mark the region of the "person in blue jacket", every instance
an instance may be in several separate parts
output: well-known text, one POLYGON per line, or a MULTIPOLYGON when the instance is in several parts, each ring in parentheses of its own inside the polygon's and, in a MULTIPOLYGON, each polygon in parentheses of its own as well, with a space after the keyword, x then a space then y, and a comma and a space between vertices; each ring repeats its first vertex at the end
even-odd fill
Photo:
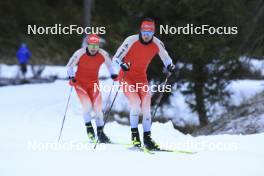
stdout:
POLYGON ((31 54, 26 44, 24 43, 22 43, 16 54, 20 67, 22 73, 25 79, 25 75, 27 71, 27 65, 29 60, 31 56, 31 54))

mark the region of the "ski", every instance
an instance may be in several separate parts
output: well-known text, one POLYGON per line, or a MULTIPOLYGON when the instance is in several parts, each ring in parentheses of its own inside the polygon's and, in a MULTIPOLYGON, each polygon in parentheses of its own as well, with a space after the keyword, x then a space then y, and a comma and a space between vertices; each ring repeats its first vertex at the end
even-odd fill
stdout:
MULTIPOLYGON (((100 143, 98 144, 111 145, 119 145, 123 146, 127 149, 131 151, 136 151, 143 152, 147 154, 155 154, 154 152, 147 149, 143 147, 136 147, 132 145, 134 144, 120 143, 115 142, 112 142, 108 143, 100 143)), ((95 144, 95 142, 93 141, 85 141, 85 143, 87 142, 91 144, 95 144)))
POLYGON ((184 150, 176 150, 166 149, 154 150, 150 150, 144 147, 132 147, 134 146, 130 147, 127 149, 135 150, 139 150, 149 154, 155 154, 157 152, 167 152, 171 153, 184 154, 196 154, 197 152, 190 151, 184 150))
POLYGON ((152 154, 150 155, 156 154, 154 152, 147 149, 143 147, 137 147, 131 146, 133 147, 129 147, 126 149, 133 151, 138 151, 143 152, 147 154, 152 154))
POLYGON ((168 152, 180 154, 196 154, 197 152, 190 151, 184 150, 179 150, 165 149, 162 149, 158 150, 152 150, 150 151, 157 152, 168 152))
MULTIPOLYGON (((101 143, 98 142, 98 144, 107 144, 120 145, 129 145, 127 144, 114 142, 102 143, 101 143)), ((96 144, 96 140, 92 140, 94 141, 84 141, 84 143, 94 144, 95 145, 96 144)))
MULTIPOLYGON (((143 152, 149 154, 155 154, 157 152, 165 152, 181 154, 195 154, 198 152, 195 152, 187 150, 182 150, 170 149, 166 149, 162 148, 159 150, 150 150, 144 147, 136 147, 132 145, 134 144, 121 143, 115 142, 112 142, 108 143, 102 143, 107 145, 111 144, 109 145, 120 145, 126 147, 126 149, 133 151, 138 151, 143 152)), ((95 144, 94 141, 88 141, 88 143, 95 144)))

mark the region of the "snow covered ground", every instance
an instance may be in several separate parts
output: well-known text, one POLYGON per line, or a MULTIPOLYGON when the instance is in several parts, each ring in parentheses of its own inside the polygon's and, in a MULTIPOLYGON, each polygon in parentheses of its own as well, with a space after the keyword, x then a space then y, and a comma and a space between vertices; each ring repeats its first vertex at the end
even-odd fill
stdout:
MULTIPOLYGON (((197 151, 198 153, 194 155, 170 153, 158 153, 151 155, 141 152, 129 151, 124 145, 99 145, 95 151, 90 144, 85 143, 86 139, 86 135, 81 113, 81 108, 74 92, 71 100, 62 136, 62 140, 61 144, 56 144, 59 131, 69 90, 67 81, 56 81, 56 83, 0 87, 0 105, 1 109, 0 118, 0 172, 1 176, 29 176, 37 175, 41 176, 54 175, 134 175, 182 175, 186 176, 201 175, 228 176, 226 175, 243 176, 253 175, 256 176, 264 176, 264 170, 263 166, 264 160, 264 134, 246 135, 224 135, 192 137, 188 135, 184 135, 174 129, 171 123, 162 124, 156 123, 153 124, 153 138, 164 147, 197 151)), ((123 143, 129 143, 130 137, 130 131, 129 127, 120 125, 115 123, 108 123, 105 130, 111 139, 116 142, 123 143)))
MULTIPOLYGON (((165 110, 163 116, 173 120, 173 122, 179 126, 183 126, 187 124, 192 125, 196 125, 199 123, 197 114, 191 111, 191 110, 185 101, 185 98, 182 93, 178 90, 174 90, 173 94, 170 98, 170 104, 164 107, 165 110)), ((260 80, 237 80, 232 82, 227 88, 231 92, 233 93, 230 99, 230 104, 238 106, 244 101, 252 97, 258 93, 264 90, 264 81, 260 80)), ((67 78, 66 71, 64 66, 51 66, 47 65, 44 70, 41 76, 44 78, 47 78, 51 76, 57 76, 58 78, 65 79, 67 78)), ((19 66, 15 65, 10 65, 0 64, 0 78, 13 78, 17 75, 19 66)), ((114 110, 120 111, 129 110, 129 106, 127 101, 125 97, 121 94, 118 98, 114 110)), ((250 63, 252 65, 252 69, 262 69, 262 65, 264 65, 264 62, 252 59, 250 63)), ((217 119, 225 110, 222 106, 213 107, 215 115, 212 119, 217 119)), ((109 77, 108 71, 105 65, 102 65, 99 73, 99 77, 109 77)), ((101 80, 101 85, 112 85, 112 79, 101 80)), ((31 67, 28 67, 28 72, 26 76, 28 78, 32 77, 31 67)), ((108 92, 104 92, 103 96, 107 97, 108 92)), ((159 110, 157 114, 159 115, 159 110)))

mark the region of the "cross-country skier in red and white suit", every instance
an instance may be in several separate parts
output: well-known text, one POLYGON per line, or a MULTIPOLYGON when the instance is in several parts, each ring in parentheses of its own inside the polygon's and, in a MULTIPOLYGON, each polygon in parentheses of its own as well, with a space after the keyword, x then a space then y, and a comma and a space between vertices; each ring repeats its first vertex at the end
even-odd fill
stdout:
POLYGON ((102 143, 109 143, 110 141, 108 137, 105 134, 103 130, 104 123, 103 119, 102 104, 102 99, 99 88, 98 90, 99 84, 98 75, 100 67, 103 63, 106 65, 111 75, 112 79, 116 80, 118 75, 116 74, 110 58, 107 52, 100 48, 99 47, 99 43, 100 39, 98 35, 92 34, 87 36, 87 40, 88 46, 80 49, 76 51, 70 59, 67 65, 67 72, 70 79, 70 85, 74 87, 82 105, 84 119, 89 139, 95 142, 95 133, 91 123, 92 118, 90 112, 93 110, 95 114, 95 120, 97 128, 97 133, 98 141, 102 143), (77 66, 77 70, 75 74, 74 67, 77 66))
POLYGON ((151 97, 150 92, 145 90, 144 85, 148 85, 148 82, 146 72, 147 68, 154 56, 158 54, 163 62, 164 66, 169 70, 167 71, 173 71, 175 67, 170 57, 165 49, 163 43, 159 39, 154 36, 155 30, 155 22, 151 19, 144 19, 141 24, 140 29, 140 33, 138 34, 127 37, 123 43, 118 49, 116 53, 113 58, 113 62, 117 63, 121 67, 121 71, 119 75, 119 79, 123 85, 123 91, 129 102, 131 110, 130 111, 130 123, 132 135, 132 142, 134 146, 139 147, 141 146, 140 135, 139 137, 138 126, 139 116, 141 112, 143 115, 143 119, 142 123, 144 132, 144 145, 147 149, 154 150, 160 150, 159 146, 152 140, 151 135, 151 97), (131 89, 134 85, 135 89, 131 89))

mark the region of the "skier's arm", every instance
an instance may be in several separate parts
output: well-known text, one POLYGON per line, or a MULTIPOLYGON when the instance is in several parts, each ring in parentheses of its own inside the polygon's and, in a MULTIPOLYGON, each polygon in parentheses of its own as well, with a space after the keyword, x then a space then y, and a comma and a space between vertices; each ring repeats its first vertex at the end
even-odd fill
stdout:
POLYGON ((123 63, 122 61, 124 57, 125 57, 133 43, 138 39, 138 36, 136 35, 132 35, 134 36, 127 37, 122 44, 118 49, 116 53, 113 58, 113 61, 114 63, 119 65, 123 63))
POLYGON ((74 68, 78 63, 81 56, 81 50, 77 50, 70 59, 66 66, 67 72, 68 77, 71 78, 75 76, 75 73, 74 68))
POLYGON ((168 66, 173 64, 171 57, 168 55, 168 53, 165 48, 164 45, 159 39, 155 38, 152 40, 155 42, 159 49, 159 55, 165 67, 168 68, 168 66))
POLYGON ((115 69, 108 53, 102 49, 99 50, 99 51, 103 56, 105 60, 104 64, 105 64, 111 76, 112 75, 117 74, 116 70, 115 69))
POLYGON ((26 55, 27 55, 26 59, 27 57, 26 61, 27 59, 27 63, 31 56, 31 53, 29 49, 27 49, 26 55))

